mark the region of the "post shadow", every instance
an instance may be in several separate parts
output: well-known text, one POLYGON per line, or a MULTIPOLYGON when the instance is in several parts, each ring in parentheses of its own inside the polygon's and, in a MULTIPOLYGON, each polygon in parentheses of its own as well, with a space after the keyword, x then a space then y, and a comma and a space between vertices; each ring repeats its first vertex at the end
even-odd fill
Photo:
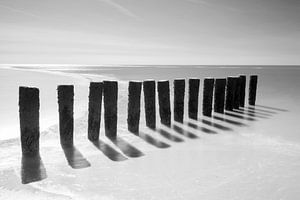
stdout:
POLYGON ((26 184, 38 181, 40 181, 47 178, 46 170, 43 163, 39 153, 31 155, 22 154, 21 171, 21 178, 22 184, 26 184))
POLYGON ((117 136, 115 137, 108 137, 111 141, 113 143, 123 152, 126 156, 134 158, 144 156, 145 154, 135 147, 128 143, 128 142, 117 136))
POLYGON ((229 111, 225 112, 224 114, 231 117, 245 120, 252 121, 256 121, 256 119, 249 117, 245 117, 241 115, 237 114, 232 111, 229 112, 229 111))
POLYGON ((222 125, 218 123, 214 122, 204 119, 203 119, 199 122, 203 122, 202 123, 215 128, 225 131, 232 131, 234 130, 230 128, 222 125))
POLYGON ((109 159, 113 161, 124 161, 128 159, 128 158, 124 156, 124 155, 120 153, 109 145, 104 142, 103 141, 99 139, 100 140, 91 141, 94 146, 99 150, 109 159))
POLYGON ((272 110, 284 112, 288 112, 290 110, 279 108, 273 107, 261 105, 256 105, 256 107, 259 107, 272 110))
POLYGON ((250 118, 254 118, 267 119, 268 117, 257 115, 259 114, 245 112, 240 109, 234 109, 232 112, 242 115, 252 117, 250 118))
POLYGON ((247 126, 246 124, 233 120, 226 118, 227 117, 223 115, 222 117, 214 115, 213 114, 213 119, 228 123, 229 124, 230 124, 241 127, 246 126, 247 126))
POLYGON ((173 124, 171 128, 177 133, 191 139, 195 139, 199 138, 198 136, 191 132, 182 128, 180 125, 173 124))
POLYGON ((61 145, 63 149, 65 156, 69 165, 70 166, 74 169, 78 169, 90 167, 91 165, 84 157, 78 149, 73 145, 61 145))
POLYGON ((205 127, 200 126, 195 122, 197 121, 193 122, 191 119, 185 123, 187 126, 196 130, 199 130, 205 133, 210 134, 217 134, 217 132, 213 130, 209 129, 205 127))
POLYGON ((139 131, 139 133, 132 133, 136 136, 140 138, 149 144, 154 146, 158 148, 169 148, 170 146, 170 145, 159 140, 146 133, 142 131, 139 131))
POLYGON ((59 85, 57 89, 58 91, 59 116, 59 122, 60 142, 62 147, 66 158, 70 167, 71 167, 75 169, 85 168, 90 166, 90 164, 77 149, 74 145, 73 139, 74 119, 73 115, 74 113, 73 109, 74 101, 74 86, 72 85, 59 85))
POLYGON ((257 108, 253 106, 248 106, 247 108, 250 110, 264 112, 264 113, 273 114, 279 114, 277 112, 263 109, 257 108))
POLYGON ((160 134, 160 135, 169 140, 173 142, 183 142, 184 140, 176 136, 161 128, 158 128, 154 130, 160 134))
POLYGON ((256 115, 257 114, 261 116, 270 117, 272 116, 272 114, 259 112, 256 110, 247 109, 243 108, 239 108, 239 111, 244 112, 245 112, 256 115))
POLYGON ((21 172, 21 180, 22 184, 25 184, 42 180, 47 178, 46 170, 44 166, 41 158, 39 152, 39 140, 40 136, 39 121, 39 111, 40 107, 39 96, 39 88, 19 87, 19 112, 20 124, 21 146, 22 151, 21 172))

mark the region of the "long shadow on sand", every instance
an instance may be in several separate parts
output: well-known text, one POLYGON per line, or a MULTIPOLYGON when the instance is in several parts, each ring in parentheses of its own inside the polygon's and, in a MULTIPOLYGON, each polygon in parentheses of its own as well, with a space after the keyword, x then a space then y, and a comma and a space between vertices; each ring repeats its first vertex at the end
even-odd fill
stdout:
POLYGON ((144 156, 144 153, 139 150, 130 144, 128 142, 117 136, 118 137, 111 137, 109 138, 112 142, 113 143, 123 152, 126 156, 134 158, 144 156))
POLYGON ((140 133, 136 133, 130 132, 134 135, 140 138, 149 144, 150 144, 158 148, 169 148, 170 146, 170 145, 159 140, 155 138, 148 134, 141 131, 138 132, 140 133))
POLYGON ((233 111, 237 111, 246 113, 256 115, 267 117, 272 117, 273 115, 268 113, 258 112, 257 110, 253 110, 249 109, 251 110, 244 108, 238 108, 240 109, 236 109, 233 111))
POLYGON ((224 114, 225 115, 235 118, 246 120, 251 121, 256 121, 256 119, 250 117, 246 117, 242 115, 236 113, 232 111, 225 111, 224 114))
POLYGON ((184 123, 186 124, 186 125, 191 128, 202 131, 203 132, 209 134, 217 134, 217 132, 213 130, 203 127, 198 125, 198 121, 197 121, 190 119, 184 123))
POLYGON ((246 126, 247 126, 247 125, 241 122, 233 120, 226 118, 226 116, 224 115, 220 116, 214 115, 211 117, 215 120, 217 120, 233 125, 241 127, 246 126))
POLYGON ((185 141, 183 139, 176 136, 172 134, 168 131, 162 128, 159 128, 155 129, 155 131, 165 138, 173 142, 181 142, 185 141))
POLYGON ((179 124, 173 124, 171 127, 171 129, 175 131, 177 133, 191 139, 195 139, 199 138, 198 136, 193 133, 189 131, 184 129, 181 125, 182 124, 177 123, 179 124))
POLYGON ((255 107, 256 106, 247 106, 249 107, 245 107, 249 110, 257 111, 270 114, 279 114, 277 112, 263 109, 255 107))
POLYGON ((78 169, 90 167, 91 165, 84 157, 77 148, 73 145, 62 145, 62 146, 64 153, 69 165, 70 166, 74 169, 78 169))
POLYGON ((33 155, 27 155, 23 154, 22 156, 21 169, 21 176, 22 184, 27 184, 33 182, 40 181, 47 178, 46 170, 44 166, 41 158, 39 154, 33 155))
POLYGON ((240 109, 234 109, 233 112, 238 114, 248 116, 252 118, 269 119, 267 118, 269 117, 258 115, 260 114, 256 114, 255 112, 248 113, 250 112, 244 112, 244 110, 240 109))
POLYGON ((101 151, 106 157, 113 161, 123 161, 129 159, 122 154, 117 151, 109 145, 104 142, 100 139, 96 141, 91 141, 95 147, 101 151))
POLYGON ((256 105, 256 107, 259 107, 272 110, 284 112, 288 112, 290 110, 280 108, 267 106, 261 105, 256 105))
POLYGON ((210 121, 210 120, 203 119, 199 121, 202 122, 202 123, 215 128, 225 131, 233 131, 233 129, 222 125, 218 123, 210 121))

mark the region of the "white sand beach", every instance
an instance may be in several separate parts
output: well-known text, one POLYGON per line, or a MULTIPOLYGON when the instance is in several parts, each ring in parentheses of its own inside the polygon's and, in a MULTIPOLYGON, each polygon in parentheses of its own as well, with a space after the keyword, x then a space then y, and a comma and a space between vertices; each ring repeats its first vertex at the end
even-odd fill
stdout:
POLYGON ((9 67, 0 69, 0 184, 0 199, 98 199, 198 199, 296 199, 300 194, 300 125, 298 121, 300 117, 300 84, 298 80, 300 68, 294 67, 248 67, 227 66, 219 67, 207 66, 142 66, 138 68, 125 66, 105 67, 74 67, 62 70, 58 67, 31 68, 9 67), (160 132, 146 128, 145 121, 143 98, 141 100, 140 138, 127 131, 127 95, 128 80, 138 79, 142 80, 151 78, 156 80, 165 79, 170 80, 171 106, 173 101, 172 81, 176 78, 196 77, 201 78, 199 104, 199 121, 188 120, 186 113, 184 125, 173 123, 186 131, 182 134, 159 124, 159 117, 157 111, 157 120, 159 128, 164 130, 173 137, 179 138, 182 142, 176 142, 160 132), (247 106, 243 113, 233 113, 226 115, 214 114, 215 118, 202 117, 201 113, 203 77, 223 77, 240 74, 246 74, 248 79, 250 74, 257 74, 259 78, 257 105, 255 111, 247 106), (43 180, 26 184, 21 184, 22 159, 19 135, 18 100, 18 89, 21 85, 38 87, 40 91, 40 122, 41 126, 40 155, 46 174, 43 180), (87 140, 87 119, 88 89, 90 81, 113 80, 119 81, 118 108, 118 131, 119 141, 115 143, 104 136, 104 121, 102 117, 99 143, 94 144, 87 140), (75 141, 76 153, 88 167, 80 169, 71 168, 59 143, 57 96, 56 86, 60 84, 73 84, 75 88, 75 141), (207 130, 211 131, 218 134, 208 134, 207 130), (188 122, 195 125, 189 127, 188 122), (224 117, 225 121, 217 120, 224 117))

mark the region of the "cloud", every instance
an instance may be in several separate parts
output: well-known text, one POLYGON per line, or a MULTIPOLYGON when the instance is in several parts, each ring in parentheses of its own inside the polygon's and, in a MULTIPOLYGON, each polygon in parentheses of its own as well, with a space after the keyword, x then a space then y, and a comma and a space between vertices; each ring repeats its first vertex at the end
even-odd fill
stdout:
POLYGON ((22 14, 28 16, 35 18, 40 18, 40 17, 36 15, 22 10, 11 7, 6 5, 0 4, 0 7, 3 8, 4 8, 13 12, 22 14))
POLYGON ((103 2, 111 6, 117 10, 121 13, 129 17, 139 20, 140 18, 131 11, 123 6, 117 3, 112 0, 96 0, 99 1, 103 2))

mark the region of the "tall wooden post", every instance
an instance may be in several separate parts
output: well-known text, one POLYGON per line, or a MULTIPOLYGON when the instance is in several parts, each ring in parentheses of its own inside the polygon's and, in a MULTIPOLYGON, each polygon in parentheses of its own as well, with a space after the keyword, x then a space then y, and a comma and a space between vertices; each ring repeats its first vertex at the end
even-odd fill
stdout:
POLYGON ((117 114, 118 86, 118 82, 116 81, 105 81, 103 82, 104 96, 104 108, 105 128, 105 135, 110 138, 116 138, 117 136, 117 118, 118 120, 117 114))
POLYGON ((224 105, 225 97, 226 79, 224 78, 219 78, 221 79, 216 79, 215 83, 214 98, 214 110, 215 112, 223 114, 224 112, 224 105))
POLYGON ((92 82, 90 83, 89 92, 89 102, 88 125, 88 139, 92 141, 97 141, 99 138, 100 127, 101 119, 101 109, 102 99, 103 83, 101 82, 92 82))
POLYGON ((171 119, 170 100, 170 96, 169 81, 159 81, 158 84, 158 89, 159 107, 159 111, 160 115, 161 123, 167 126, 171 126, 171 119))
POLYGON ((239 76, 240 82, 240 100, 239 98, 240 102, 239 103, 240 107, 244 107, 245 105, 245 98, 246 82, 246 77, 245 75, 241 75, 239 76))
POLYGON ((256 75, 252 75, 250 76, 249 91, 249 97, 248 102, 249 100, 249 105, 253 105, 254 107, 256 100, 257 84, 257 80, 258 76, 256 75))
POLYGON ((22 154, 25 155, 38 155, 39 153, 39 138, 40 134, 39 125, 39 110, 40 106, 39 99, 39 89, 37 88, 23 87, 19 87, 19 110, 20 124, 21 142, 22 154))
POLYGON ((141 89, 142 83, 140 82, 129 81, 128 94, 128 115, 127 119, 128 129, 130 132, 138 134, 139 132, 140 111, 140 105, 141 89))
POLYGON ((189 92, 188 109, 188 114, 189 118, 196 120, 198 119, 198 103, 199 93, 200 79, 189 79, 189 92))
POLYGON ((184 105, 185 87, 185 80, 183 79, 177 79, 175 80, 174 81, 174 121, 176 121, 182 123, 183 123, 184 111, 184 105))
POLYGON ((60 139, 61 145, 66 146, 72 146, 73 144, 73 129, 74 121, 73 114, 74 94, 74 86, 72 85, 62 85, 58 86, 58 94, 59 114, 59 121, 60 139))
POLYGON ((234 101, 233 105, 234 109, 239 109, 240 99, 240 81, 239 77, 234 77, 235 86, 234 95, 234 101))
POLYGON ((211 117, 212 109, 213 92, 214 84, 214 79, 212 78, 206 78, 204 79, 203 94, 202 112, 202 114, 205 116, 211 117))
POLYGON ((146 126, 152 129, 155 129, 156 127, 156 106, 155 85, 156 85, 154 80, 148 80, 143 82, 144 97, 145 105, 145 110, 146 126))
POLYGON ((226 92, 225 109, 226 110, 232 111, 233 109, 234 93, 234 77, 227 77, 227 83, 226 92))

